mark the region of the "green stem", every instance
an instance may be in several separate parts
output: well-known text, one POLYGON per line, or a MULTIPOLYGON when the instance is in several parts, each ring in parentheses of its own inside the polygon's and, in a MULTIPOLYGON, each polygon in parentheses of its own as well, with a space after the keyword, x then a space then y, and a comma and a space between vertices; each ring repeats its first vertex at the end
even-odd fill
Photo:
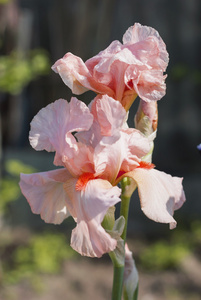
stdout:
MULTIPOLYGON (((124 230, 121 236, 123 240, 125 246, 127 231, 128 217, 130 200, 131 196, 129 194, 128 196, 127 186, 131 184, 129 178, 124 178, 121 182, 122 192, 121 198, 121 202, 120 215, 124 217, 125 219, 125 225, 124 230)), ((113 262, 113 285, 112 296, 112 300, 121 300, 122 298, 123 283, 124 271, 124 265, 122 266, 117 265, 117 264, 113 259, 112 254, 112 252, 110 256, 113 262)))
MULTIPOLYGON (((125 219, 125 225, 124 230, 121 237, 124 241, 124 245, 126 241, 127 232, 128 216, 129 212, 130 198, 132 197, 128 196, 127 197, 126 185, 127 187, 127 182, 124 180, 122 180, 121 184, 122 188, 121 203, 120 211, 120 215, 124 217, 125 219)), ((123 179, 127 179, 129 178, 125 178, 123 179)))
POLYGON ((124 265, 123 267, 119 267, 114 265, 113 268, 113 285, 112 296, 112 300, 121 300, 122 298, 123 281, 124 271, 124 265))

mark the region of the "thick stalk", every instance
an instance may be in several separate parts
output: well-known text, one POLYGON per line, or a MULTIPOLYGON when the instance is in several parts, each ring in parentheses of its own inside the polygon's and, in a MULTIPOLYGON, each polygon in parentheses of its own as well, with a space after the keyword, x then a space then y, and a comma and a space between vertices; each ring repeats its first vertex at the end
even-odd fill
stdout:
MULTIPOLYGON (((112 300, 121 300, 122 298, 123 283, 124 269, 124 265, 118 265, 113 259, 112 254, 112 252, 110 256, 113 262, 113 285, 112 296, 112 300)), ((125 225, 124 230, 121 236, 123 240, 125 246, 127 231, 128 215, 129 211, 130 197, 128 194, 127 187, 130 183, 129 179, 128 178, 124 178, 121 182, 122 192, 121 198, 121 202, 120 215, 124 217, 125 219, 125 225)), ((125 259, 125 255, 124 253, 124 257, 125 259)))

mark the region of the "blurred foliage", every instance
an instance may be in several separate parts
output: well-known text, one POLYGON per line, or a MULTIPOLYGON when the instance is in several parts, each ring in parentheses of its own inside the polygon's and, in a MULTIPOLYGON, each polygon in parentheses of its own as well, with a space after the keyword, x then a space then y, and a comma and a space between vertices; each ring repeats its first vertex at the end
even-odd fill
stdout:
POLYGON ((5 173, 6 175, 1 179, 0 184, 0 213, 5 213, 9 203, 13 201, 17 200, 20 194, 19 181, 20 173, 32 173, 37 171, 31 166, 26 164, 25 164, 18 160, 10 159, 12 160, 7 160, 5 163, 5 173))
POLYGON ((9 283, 14 283, 18 281, 23 278, 27 277, 31 278, 37 274, 40 273, 52 274, 57 273, 60 271, 63 261, 74 257, 77 253, 70 247, 64 234, 52 233, 44 233, 32 236, 26 245, 21 245, 16 248, 12 255, 12 263, 3 261, 3 281, 9 283))
POLYGON ((187 247, 182 244, 177 243, 173 244, 170 244, 166 241, 158 241, 149 247, 145 250, 143 252, 140 257, 142 265, 148 269, 162 270, 170 268, 175 267, 179 264, 181 260, 185 258, 185 257, 189 252, 189 251, 188 247, 187 247))
POLYGON ((190 225, 190 230, 178 229, 171 235, 169 240, 160 240, 147 247, 141 253, 139 258, 141 263, 142 267, 151 270, 162 270, 172 268, 177 268, 182 260, 189 254, 198 250, 197 252, 200 252, 201 246, 201 220, 194 220, 190 225))
POLYGON ((41 75, 47 75, 50 71, 50 63, 48 54, 45 50, 41 49, 36 49, 28 52, 26 57, 15 51, 10 54, 11 55, 0 56, 0 91, 5 92, 12 94, 19 94, 22 90, 28 83, 36 78, 41 75))
POLYGON ((0 0, 0 4, 6 4, 12 1, 13 0, 0 0))

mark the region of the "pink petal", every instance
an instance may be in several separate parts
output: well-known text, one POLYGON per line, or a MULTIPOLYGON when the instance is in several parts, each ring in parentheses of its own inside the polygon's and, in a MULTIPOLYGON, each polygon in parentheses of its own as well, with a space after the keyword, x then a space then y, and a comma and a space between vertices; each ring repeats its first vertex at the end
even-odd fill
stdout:
POLYGON ((90 89, 90 85, 86 77, 90 77, 89 71, 82 60, 82 59, 76 56, 71 53, 67 53, 63 58, 56 61, 56 63, 52 66, 52 70, 59 74, 66 85, 71 89, 73 93, 78 95, 83 93, 89 89, 90 89), (81 85, 80 82, 83 82, 83 78, 85 82, 85 85, 81 85), (86 87, 89 86, 88 88, 86 87))
POLYGON ((71 177, 65 168, 51 171, 32 174, 21 174, 20 178, 20 187, 23 194, 28 201, 31 207, 32 212, 36 214, 40 214, 42 219, 46 222, 49 223, 59 224, 66 218, 70 215, 67 209, 67 196, 63 188, 63 183, 71 177))
POLYGON ((63 158, 62 159, 65 166, 69 171, 72 175, 74 177, 80 176, 83 173, 94 173, 93 150, 92 148, 85 145, 80 142, 76 144, 78 145, 77 146, 76 149, 71 148, 71 153, 72 153, 71 157, 67 156, 63 156, 63 158))
POLYGON ((94 78, 92 74, 92 70, 85 65, 81 58, 78 57, 70 53, 67 53, 63 58, 58 60, 52 67, 53 70, 60 75, 65 84, 71 89, 74 94, 81 94, 90 89, 96 92, 106 94, 112 94, 112 91, 105 85, 100 83, 94 78))
MULTIPOLYGON (((94 161, 96 176, 100 176, 105 179, 112 183, 114 183, 117 177, 120 170, 123 158, 122 155, 124 150, 123 148, 122 141, 123 140, 119 139, 118 140, 109 138, 104 138, 96 147, 94 153, 94 161), (111 144, 108 142, 111 141, 111 144)), ((124 152, 125 156, 127 153, 124 152)))
POLYGON ((125 81, 128 86, 128 88, 133 88, 141 99, 148 102, 152 101, 156 101, 159 100, 165 95, 166 91, 165 78, 168 76, 164 76, 162 71, 161 70, 153 69, 142 69, 142 70, 135 68, 137 67, 132 65, 127 68, 125 75, 125 81))
POLYGON ((113 187, 108 181, 99 179, 90 180, 87 184, 84 190, 76 190, 76 186, 77 180, 73 179, 67 181, 64 186, 66 192, 69 197, 69 201, 68 206, 72 215, 75 219, 77 223, 77 227, 73 230, 71 240, 71 246, 78 252, 82 255, 93 257, 101 257, 104 253, 109 252, 115 249, 117 242, 102 228, 101 224, 106 213, 109 208, 121 200, 119 197, 121 192, 118 187, 113 187))
POLYGON ((149 169, 136 168, 135 170, 125 175, 132 178, 136 181, 141 204, 141 208, 145 215, 149 218, 157 222, 166 223, 170 223, 170 227, 171 229, 176 227, 176 222, 172 216, 173 216, 175 210, 182 206, 185 201, 185 197, 182 185, 182 178, 174 177, 170 175, 160 171, 153 169, 147 170, 149 169))
POLYGON ((164 81, 167 76, 163 76, 162 72, 159 70, 146 70, 148 71, 144 71, 139 74, 138 80, 134 81, 133 80, 133 84, 137 93, 141 99, 148 102, 151 100, 155 101, 159 100, 165 95, 166 91, 166 85, 164 81))
POLYGON ((96 174, 109 181, 114 183, 120 171, 122 173, 128 172, 139 166, 140 158, 147 154, 150 150, 150 145, 149 140, 142 135, 138 130, 129 128, 130 129, 121 130, 120 135, 118 139, 104 138, 100 142, 95 149, 94 154, 94 162, 96 174))
POLYGON ((121 129, 122 128, 126 118, 126 112, 120 103, 116 101, 112 98, 106 95, 102 95, 104 96, 98 96, 95 98, 93 104, 92 102, 91 112, 98 121, 100 128, 101 134, 104 136, 112 136, 117 129, 121 129))
POLYGON ((137 60, 130 50, 126 48, 122 49, 120 47, 117 43, 118 53, 116 49, 113 49, 113 52, 107 52, 107 50, 110 46, 105 50, 98 54, 99 60, 93 58, 85 63, 88 65, 90 61, 94 59, 97 63, 93 69, 93 76, 98 83, 106 85, 113 91, 110 95, 107 91, 107 94, 119 101, 123 98, 124 90, 125 92, 124 74, 128 65, 131 64, 141 64, 141 62, 137 60))
POLYGON ((31 146, 37 150, 56 151, 55 162, 56 165, 63 165, 62 162, 61 156, 64 155, 70 156, 73 150, 73 149, 77 149, 77 145, 76 141, 71 132, 76 131, 88 130, 93 122, 93 117, 90 113, 88 107, 82 102, 73 97, 69 103, 65 100, 61 99, 54 102, 50 104, 46 107, 40 110, 38 114, 34 118, 31 123, 30 140, 31 146))
MULTIPOLYGON (((123 37, 123 44, 127 45, 130 44, 134 44, 140 42, 146 42, 146 40, 152 38, 153 44, 154 42, 157 46, 158 50, 158 55, 160 59, 160 63, 162 68, 164 72, 166 68, 169 60, 168 52, 167 54, 166 46, 159 34, 155 29, 147 26, 143 26, 139 23, 135 23, 135 25, 128 28, 123 37)), ((153 45, 152 48, 154 48, 153 45)))
MULTIPOLYGON (((128 165, 130 170, 131 167, 132 169, 132 160, 136 161, 135 157, 140 158, 140 159, 144 156, 149 152, 151 147, 150 144, 149 140, 138 130, 131 128, 127 128, 129 129, 123 129, 122 132, 122 137, 124 141, 123 143, 126 154, 127 153, 124 157, 123 164, 124 162, 125 166, 124 168, 122 165, 122 167, 125 171, 129 169, 127 167, 126 169, 126 165, 128 165)), ((135 163, 134 161, 134 165, 136 165, 135 163)))
POLYGON ((99 95, 94 99, 90 105, 90 110, 94 117, 94 121, 91 127, 87 132, 82 132, 75 135, 81 141, 85 143, 94 147, 97 145, 104 136, 119 136, 119 131, 124 125, 127 116, 126 112, 120 103, 112 98, 106 95, 99 95))

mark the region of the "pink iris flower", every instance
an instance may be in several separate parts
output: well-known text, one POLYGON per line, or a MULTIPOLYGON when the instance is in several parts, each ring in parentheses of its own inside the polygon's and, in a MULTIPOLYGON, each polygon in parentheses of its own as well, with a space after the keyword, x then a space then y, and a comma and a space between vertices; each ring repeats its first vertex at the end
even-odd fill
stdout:
POLYGON ((127 30, 123 36, 123 44, 116 40, 111 43, 107 48, 95 56, 89 59, 84 63, 82 59, 70 53, 68 53, 62 58, 57 61, 51 68, 60 75, 65 84, 71 89, 74 94, 81 94, 87 90, 92 90, 99 94, 106 94, 121 102, 121 103, 127 111, 138 94, 142 100, 149 102, 153 100, 155 101, 160 99, 165 95, 166 89, 165 81, 166 75, 163 75, 167 67, 169 59, 165 44, 156 30, 152 28, 137 23, 127 30))
POLYGON ((113 206, 120 201, 121 190, 117 185, 124 176, 132 178, 137 185, 142 209, 146 216, 157 222, 170 223, 171 229, 177 225, 173 217, 174 210, 179 208, 185 200, 181 182, 181 178, 174 177, 154 169, 152 164, 144 162, 143 158, 150 150, 150 141, 136 129, 124 128, 124 124, 126 117, 126 112, 119 102, 106 95, 98 95, 88 107, 73 96, 68 104, 67 100, 60 99, 40 110, 32 121, 29 139, 32 147, 36 150, 55 151, 54 164, 61 167, 51 171, 32 174, 21 174, 20 186, 31 207, 33 213, 40 214, 42 219, 48 223, 59 224, 70 215, 74 218, 76 225, 72 232, 71 239, 71 246, 80 254, 92 257, 99 257, 106 253, 114 250, 117 244, 116 240, 109 235, 101 225, 103 219, 109 208, 113 206))

